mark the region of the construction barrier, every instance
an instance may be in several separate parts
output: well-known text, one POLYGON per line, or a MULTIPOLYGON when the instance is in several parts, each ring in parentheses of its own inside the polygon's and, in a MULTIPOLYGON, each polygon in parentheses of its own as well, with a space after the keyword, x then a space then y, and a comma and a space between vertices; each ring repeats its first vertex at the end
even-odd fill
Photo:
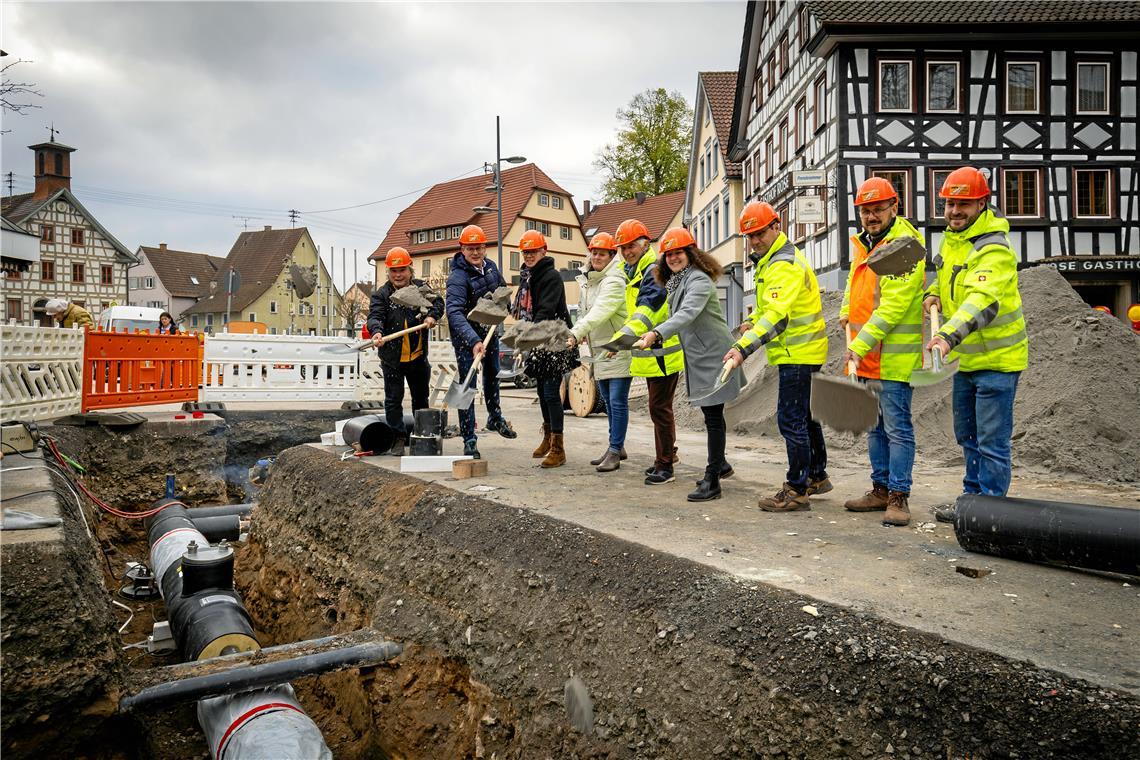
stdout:
POLYGON ((199 380, 201 374, 200 337, 194 334, 162 335, 143 332, 120 332, 88 331, 84 344, 82 387, 82 411, 190 401, 197 401, 199 380))
POLYGON ((80 412, 82 397, 81 372, 84 349, 84 331, 78 328, 46 327, 5 324, 0 331, 0 386, 0 416, 5 420, 48 420, 80 412))
POLYGON ((343 348, 346 344, 345 339, 332 337, 271 335, 221 334, 206 338, 202 369, 201 401, 334 401, 355 400, 359 368, 359 352, 337 353, 324 349, 343 348))

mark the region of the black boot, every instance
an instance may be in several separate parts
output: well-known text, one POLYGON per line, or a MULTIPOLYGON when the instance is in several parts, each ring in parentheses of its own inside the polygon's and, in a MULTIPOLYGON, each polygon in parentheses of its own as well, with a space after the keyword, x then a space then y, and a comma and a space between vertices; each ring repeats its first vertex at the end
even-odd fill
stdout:
POLYGON ((722 494, 720 486, 720 476, 718 473, 710 474, 706 471, 705 478, 697 482, 697 486, 696 490, 688 494, 687 499, 691 502, 700 502, 709 501, 720 498, 722 494))

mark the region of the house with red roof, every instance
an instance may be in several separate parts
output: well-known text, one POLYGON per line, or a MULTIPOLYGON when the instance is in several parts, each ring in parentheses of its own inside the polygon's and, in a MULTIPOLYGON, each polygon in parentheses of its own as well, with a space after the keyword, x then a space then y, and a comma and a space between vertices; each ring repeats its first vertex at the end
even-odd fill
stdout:
POLYGON ((646 225, 650 232, 651 240, 654 245, 668 229, 682 225, 685 196, 685 191, 677 191, 656 196, 649 196, 644 193, 636 193, 634 198, 590 207, 588 203, 584 206, 582 226, 587 240, 599 232, 614 234, 619 224, 627 219, 636 218, 646 225))
MULTIPOLYGON (((387 251, 396 246, 405 247, 412 256, 415 275, 438 287, 444 285, 454 255, 459 251, 459 235, 465 225, 476 224, 483 228, 488 238, 488 256, 497 262, 498 227, 492 174, 484 174, 437 184, 400 213, 377 248, 369 257, 377 266, 376 284, 386 281, 383 263, 387 251), (481 207, 491 207, 491 211, 475 211, 481 207)), ((585 260, 587 251, 580 220, 570 194, 533 163, 502 169, 502 270, 508 281, 517 281, 521 259, 516 243, 526 230, 538 229, 548 241, 548 253, 555 259, 557 268, 567 273, 567 303, 577 303, 577 287, 570 272, 576 273, 585 260)))

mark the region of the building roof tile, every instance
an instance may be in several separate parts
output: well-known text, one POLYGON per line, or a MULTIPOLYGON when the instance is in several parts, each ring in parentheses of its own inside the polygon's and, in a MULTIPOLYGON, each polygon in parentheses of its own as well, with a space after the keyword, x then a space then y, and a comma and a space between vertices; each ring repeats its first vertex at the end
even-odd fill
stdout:
POLYGON ((863 25, 898 24, 996 24, 1118 22, 1140 20, 1140 2, 1121 0, 1099 0, 1095 2, 1074 2, 1070 0, 960 0, 956 2, 917 2, 913 0, 881 0, 873 3, 845 0, 807 0, 810 11, 821 24, 863 25))
POLYGON ((737 71, 726 71, 724 72, 700 72, 699 74, 710 108, 719 144, 722 161, 726 170, 726 177, 739 179, 742 175, 741 163, 728 160, 728 150, 730 146, 732 118, 735 100, 737 71))
POLYGON ((654 196, 649 196, 639 203, 636 198, 600 205, 592 209, 583 220, 582 225, 587 238, 596 232, 608 232, 613 234, 620 223, 628 219, 636 218, 646 225, 650 232, 652 241, 658 240, 663 234, 684 203, 686 191, 680 191, 654 196))
POLYGON ((231 311, 240 312, 253 302, 275 283, 288 262, 296 246, 307 232, 307 228, 297 228, 241 232, 225 260, 221 262, 211 281, 215 285, 207 287, 207 294, 183 313, 212 313, 225 312, 227 300, 224 277, 230 265, 240 273, 241 283, 232 300, 231 311))
MULTIPOLYGON (((478 206, 494 206, 495 195, 484 190, 492 181, 490 173, 437 184, 400 213, 380 244, 369 258, 373 260, 380 259, 394 246, 403 246, 413 255, 459 249, 458 240, 449 237, 449 230, 442 241, 436 241, 432 235, 426 243, 414 243, 410 233, 473 224, 481 226, 487 234, 489 245, 496 242, 496 212, 478 214, 471 209, 478 206)), ((518 215, 523 211, 534 190, 543 190, 572 198, 571 194, 561 187, 534 163, 502 169, 503 195, 503 231, 509 231, 518 215)))
POLYGON ((159 247, 140 246, 139 252, 146 256, 163 286, 173 296, 199 298, 209 294, 209 286, 219 270, 225 265, 226 259, 201 253, 182 251, 159 247))

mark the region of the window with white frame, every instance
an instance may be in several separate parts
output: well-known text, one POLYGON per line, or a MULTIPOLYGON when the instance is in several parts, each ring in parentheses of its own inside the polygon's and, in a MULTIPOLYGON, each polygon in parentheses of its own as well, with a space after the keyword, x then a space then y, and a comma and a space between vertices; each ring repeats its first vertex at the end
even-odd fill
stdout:
POLYGON ((723 200, 723 213, 722 217, 723 223, 723 236, 727 239, 730 235, 730 201, 728 197, 724 197, 723 200))
POLYGON ((278 301, 270 301, 269 305, 269 309, 271 314, 278 314, 278 301))
POLYGON ((457 225, 451 227, 451 233, 450 235, 451 239, 456 239, 460 238, 462 227, 457 225))
POLYGON ((1109 62, 1077 62, 1076 113, 1088 115, 1101 115, 1109 113, 1109 62))
POLYGON ((913 112, 913 77, 912 72, 913 62, 909 60, 891 60, 886 59, 878 61, 878 111, 883 112, 913 112))
POLYGON ((328 315, 328 305, 326 304, 322 304, 321 309, 321 316, 323 317, 327 317, 328 315))
POLYGON ((548 223, 531 220, 526 220, 526 230, 538 230, 545 236, 549 236, 551 233, 551 229, 548 223))
POLYGON ((940 219, 944 217, 945 207, 945 199, 941 197, 939 193, 947 178, 954 169, 948 168, 935 168, 930 170, 930 182, 928 195, 933 205, 933 216, 940 219))
POLYGON ((699 187, 703 190, 706 185, 706 168, 705 159, 702 155, 698 162, 699 168, 699 187))
POLYGON ((1074 169, 1074 215, 1079 218, 1110 218, 1112 214, 1111 194, 1112 190, 1112 174, 1110 169, 1074 169))
POLYGON ((928 61, 926 65, 926 112, 955 113, 960 111, 959 95, 960 89, 960 64, 956 61, 928 61))
POLYGON ((827 118, 826 87, 826 75, 820 77, 815 81, 814 88, 814 102, 815 114, 814 127, 817 132, 826 124, 827 118))
POLYGON ((714 200, 712 216, 713 219, 712 226, 714 241, 713 246, 719 244, 720 240, 720 207, 718 202, 714 200))
POLYGON ((538 197, 538 202, 539 206, 550 207, 550 194, 540 193, 538 197))
POLYGON ((1002 208, 1006 217, 1019 218, 1038 218, 1042 217, 1041 200, 1041 171, 1037 169, 1002 169, 1002 208))
POLYGON ((434 230, 434 241, 438 242, 444 240, 444 230, 441 228, 434 230))
POLYGON ((807 107, 806 102, 806 98, 802 98, 797 104, 795 110, 795 146, 797 150, 805 145, 807 128, 806 121, 807 107))
POLYGON ((424 259, 421 263, 421 277, 427 278, 426 277, 430 276, 431 266, 431 259, 424 259))
POLYGON ((779 128, 780 160, 781 167, 787 163, 791 154, 791 138, 788 120, 786 117, 781 123, 779 128))
POLYGON ((779 157, 777 140, 775 136, 768 136, 766 143, 768 160, 766 170, 766 178, 770 178, 774 175, 778 165, 779 157))
POLYGON ((256 314, 255 312, 250 312, 248 315, 248 321, 252 322, 256 322, 257 321, 256 314))
POLYGON ((205 323, 207 327, 211 327, 213 324, 213 315, 208 312, 205 316, 205 323))
POLYGON ((555 209, 563 209, 563 199, 561 196, 553 195, 551 198, 551 207, 555 209))
POLYGON ((570 227, 564 226, 559 226, 560 239, 567 240, 572 240, 572 232, 570 227))
POLYGON ((715 178, 719 175, 720 162, 719 141, 715 139, 710 147, 710 157, 711 177, 715 178))
POLYGON ((880 177, 889 181, 895 189, 899 197, 898 214, 904 217, 908 216, 911 180, 911 169, 903 169, 887 168, 871 170, 871 176, 880 177))
POLYGON ((420 231, 417 236, 417 243, 426 243, 428 240, 428 231, 420 231))
POLYGON ((1008 61, 1006 65, 1005 88, 1005 109, 1007 113, 1016 114, 1022 113, 1027 114, 1040 112, 1040 63, 1035 61, 1008 61))
POLYGON ((520 268, 520 253, 517 251, 512 251, 510 254, 510 268, 515 271, 518 271, 520 268))
POLYGON ((155 286, 155 277, 144 277, 142 284, 142 289, 153 289, 155 286))
MULTIPOLYGON (((199 319, 198 315, 191 315, 191 326, 196 328, 199 324, 199 319)), ((253 321, 255 320, 250 320, 253 321)))

